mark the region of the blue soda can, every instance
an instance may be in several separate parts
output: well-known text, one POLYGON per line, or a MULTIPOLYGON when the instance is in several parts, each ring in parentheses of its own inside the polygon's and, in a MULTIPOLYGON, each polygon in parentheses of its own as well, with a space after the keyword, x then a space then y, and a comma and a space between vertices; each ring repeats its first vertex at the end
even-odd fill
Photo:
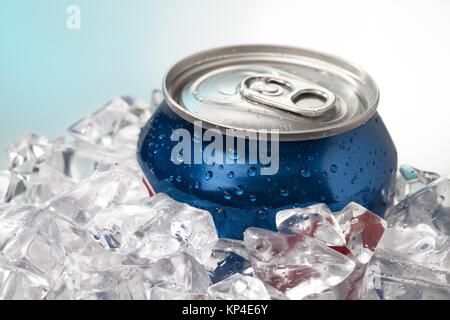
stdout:
POLYGON ((175 64, 167 73, 163 82, 164 100, 141 133, 138 146, 138 158, 152 193, 163 192, 177 200, 208 211, 212 214, 220 237, 241 239, 245 228, 258 227, 275 230, 275 216, 278 211, 289 208, 308 206, 315 203, 325 203, 334 211, 340 210, 351 201, 357 202, 381 216, 392 201, 391 185, 394 181, 397 164, 396 149, 384 124, 376 110, 379 98, 378 88, 370 76, 360 68, 337 57, 304 49, 274 46, 247 45, 214 49, 193 55, 175 64))

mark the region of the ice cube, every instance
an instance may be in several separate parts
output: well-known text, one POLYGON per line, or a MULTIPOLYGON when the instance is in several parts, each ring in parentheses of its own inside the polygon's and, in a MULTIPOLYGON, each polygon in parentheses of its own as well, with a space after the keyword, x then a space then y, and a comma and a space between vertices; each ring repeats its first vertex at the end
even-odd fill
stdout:
POLYGON ((27 134, 10 144, 6 149, 6 154, 10 171, 9 176, 9 183, 4 198, 5 202, 10 202, 15 198, 25 193, 27 189, 26 184, 30 181, 30 176, 38 171, 39 166, 46 162, 51 157, 52 149, 52 143, 45 138, 32 134, 27 134))
POLYGON ((343 209, 333 215, 326 204, 318 204, 304 208, 289 209, 277 213, 276 219, 278 230, 281 232, 291 234, 304 234, 318 239, 322 241, 332 248, 346 255, 350 254, 352 258, 356 259, 358 263, 367 264, 370 259, 380 240, 386 227, 386 222, 378 216, 357 203, 351 202, 343 209))
POLYGON ((403 200, 406 196, 415 192, 421 189, 430 183, 436 180, 440 177, 437 173, 430 172, 417 169, 409 165, 400 165, 399 172, 397 178, 395 192, 395 198, 397 202, 403 200))
MULTIPOLYGON (((343 235, 345 239, 345 249, 349 250, 354 258, 361 264, 367 264, 370 260, 382 237, 385 231, 387 224, 383 219, 357 203, 351 202, 335 216, 343 235)), ((339 248, 334 249, 339 250, 339 248)))
POLYGON ((419 224, 424 224, 429 226, 434 230, 439 233, 450 235, 450 177, 444 177, 437 180, 401 201, 395 206, 389 208, 385 214, 385 218, 388 223, 389 227, 393 227, 397 226, 401 228, 407 228, 416 226, 419 224))
POLYGON ((450 278, 449 269, 443 270, 439 270, 430 265, 427 266, 409 262, 403 260, 392 253, 379 249, 371 262, 369 278, 371 282, 369 293, 372 294, 366 298, 372 299, 401 300, 431 300, 450 299, 450 286, 448 285, 450 278))
POLYGON ((330 247, 354 260, 355 264, 355 268, 351 275, 343 282, 328 293, 308 296, 308 299, 322 299, 331 295, 348 299, 358 299, 365 294, 366 286, 365 282, 366 278, 365 275, 368 262, 370 261, 379 242, 382 237, 386 227, 386 222, 378 216, 358 204, 352 202, 339 212, 333 215, 325 204, 314 205, 306 208, 294 209, 285 210, 277 214, 277 224, 280 231, 296 234, 305 234, 316 238, 324 242, 330 247))
POLYGON ((222 238, 212 242, 210 246, 204 248, 200 253, 200 261, 209 273, 212 282, 215 283, 220 281, 236 273, 240 273, 246 275, 253 275, 253 270, 250 264, 245 246, 243 241, 222 238))
POLYGON ((233 252, 229 252, 223 260, 219 262, 217 266, 214 270, 210 272, 210 277, 212 282, 215 283, 220 281, 234 274, 239 273, 244 275, 248 275, 253 276, 253 270, 249 261, 241 256, 236 254, 233 252))
POLYGON ((448 200, 450 193, 450 183, 448 178, 440 178, 407 197, 395 206, 388 209, 386 217, 389 226, 376 252, 375 258, 371 265, 377 270, 377 274, 380 281, 384 297, 390 299, 441 298, 450 292, 447 287, 450 277, 450 255, 449 222, 450 204, 448 200))
POLYGON ((10 176, 10 180, 8 188, 5 197, 5 201, 9 203, 10 202, 19 198, 23 197, 26 191, 26 184, 25 186, 26 177, 16 173, 12 173, 10 176))
POLYGON ((207 259, 211 249, 211 244, 218 239, 212 219, 208 212, 179 203, 163 194, 158 194, 150 198, 146 196, 137 201, 120 205, 114 205, 98 212, 88 226, 89 230, 99 241, 112 250, 120 249, 131 250, 137 250, 136 254, 140 257, 155 261, 165 256, 181 251, 185 251, 199 258, 207 259))
POLYGON ((93 173, 97 171, 106 171, 114 169, 116 165, 121 164, 126 162, 129 163, 129 158, 134 156, 134 154, 123 152, 115 152, 81 141, 61 141, 61 140, 53 144, 53 150, 50 158, 45 161, 47 165, 71 178, 73 180, 78 182, 88 177, 93 173))
POLYGON ((25 225, 28 220, 33 216, 33 212, 38 209, 33 206, 26 206, 22 207, 10 206, 5 210, 0 217, 0 248, 3 248, 6 243, 18 232, 19 232, 21 227, 25 225))
POLYGON ((272 301, 273 300, 289 300, 289 299, 284 293, 280 291, 276 288, 272 286, 267 283, 263 282, 264 285, 272 301))
POLYGON ((367 264, 362 264, 356 261, 356 267, 352 273, 347 279, 344 284, 341 285, 340 288, 336 288, 333 292, 338 292, 340 296, 345 296, 345 300, 359 300, 363 298, 363 297, 367 295, 368 285, 368 281, 367 272, 369 265, 367 264))
POLYGON ((61 241, 66 252, 69 254, 86 248, 86 244, 90 242, 95 237, 89 231, 85 229, 63 217, 56 216, 54 218, 56 224, 57 224, 60 235, 61 241))
POLYGON ((447 235, 440 234, 425 224, 419 224, 414 227, 404 228, 397 226, 393 228, 388 228, 371 263, 371 267, 376 273, 375 278, 380 284, 380 297, 388 299, 429 299, 433 298, 440 299, 447 295, 446 299, 450 298, 450 289, 448 285, 450 278, 450 240, 447 235))
POLYGON ((74 186, 75 183, 69 178, 62 173, 44 164, 40 166, 23 182, 26 189, 26 197, 28 202, 36 205, 43 204, 59 193, 61 193, 74 186))
POLYGON ((59 235, 58 229, 56 224, 45 210, 35 208, 35 207, 28 206, 23 208, 13 209, 2 216, 0 220, 0 246, 3 255, 8 261, 49 279, 50 281, 56 277, 61 273, 65 257, 65 253, 59 235))
POLYGON ((72 258, 77 262, 81 270, 85 272, 107 272, 121 269, 123 265, 128 265, 127 260, 127 255, 120 252, 113 252, 108 250, 99 243, 94 240, 92 240, 85 244, 84 247, 71 253, 72 258))
POLYGON ((98 300, 146 300, 150 298, 150 290, 144 280, 140 269, 132 267, 123 267, 123 268, 109 272, 105 272, 93 275, 97 276, 100 281, 98 284, 93 284, 90 290, 83 290, 88 292, 84 299, 92 297, 98 300))
POLYGON ((144 257, 151 257, 154 259, 159 259, 167 255, 183 250, 200 259, 203 248, 208 246, 212 242, 217 240, 217 234, 213 220, 209 212, 175 201, 166 195, 162 194, 158 194, 145 200, 145 205, 153 210, 155 215, 154 219, 141 226, 135 231, 135 235, 141 243, 138 245, 140 249, 139 254, 144 257))
POLYGON ((135 188, 142 190, 142 195, 145 195, 145 188, 141 180, 137 177, 129 173, 122 170, 117 169, 106 172, 99 172, 82 181, 73 188, 66 191, 53 198, 47 207, 50 213, 59 217, 67 219, 71 222, 81 226, 88 224, 98 212, 113 205, 120 205, 126 200, 129 195, 129 190, 135 191, 135 188))
POLYGON ((0 171, 0 203, 5 202, 10 182, 10 173, 7 171, 0 171))
MULTIPOLYGON (((151 259, 140 256, 135 252, 139 247, 133 242, 133 238, 130 234, 134 228, 134 223, 140 219, 144 219, 144 215, 136 218, 130 211, 130 218, 121 222, 119 218, 124 218, 127 212, 119 209, 120 215, 102 222, 101 218, 106 217, 106 212, 110 212, 114 217, 116 208, 112 207, 102 212, 91 221, 85 225, 80 225, 69 221, 64 217, 57 216, 55 220, 60 231, 62 242, 65 248, 66 252, 70 253, 79 263, 80 267, 85 271, 105 271, 119 268, 124 265, 136 265, 145 266, 149 264, 151 259), (102 226, 108 226, 109 225, 113 226, 111 228, 105 227, 103 230, 102 226), (105 224, 97 225, 97 220, 105 224), (118 225, 114 225, 114 221, 117 221, 118 225), (120 228, 124 228, 122 235, 120 228)), ((146 211, 140 210, 142 214, 146 211)), ((126 208, 131 208, 127 205, 126 208)))
POLYGON ((143 282, 139 282, 139 278, 134 278, 130 267, 116 268, 110 270, 102 271, 85 270, 84 267, 80 267, 80 259, 69 254, 65 268, 63 273, 46 297, 49 300, 65 300, 69 299, 84 300, 108 300, 124 298, 128 291, 138 297, 143 297, 139 294, 146 294, 140 290, 144 287, 143 282), (132 282, 136 287, 131 289, 129 286, 132 282))
MULTIPOLYGON (((8 154, 11 159, 12 170, 9 185, 5 197, 6 203, 25 193, 29 202, 37 204, 43 203, 59 192, 79 181, 89 176, 96 171, 114 170, 116 164, 127 168, 131 167, 130 155, 109 152, 85 143, 77 142, 66 142, 63 138, 51 142, 44 138, 34 135, 28 135, 9 146, 8 154)), ((138 167, 136 163, 131 169, 136 171, 138 167)))
POLYGON ((239 274, 235 274, 209 287, 208 292, 210 298, 216 300, 270 300, 270 297, 262 281, 256 278, 239 274))
POLYGON ((336 294, 335 292, 331 291, 322 291, 324 292, 309 295, 302 300, 338 300, 339 298, 336 294))
POLYGON ((278 212, 276 216, 276 223, 279 232, 290 234, 305 234, 323 241, 330 246, 345 246, 345 240, 337 222, 326 204, 318 204, 303 208, 288 209, 278 212))
POLYGON ((47 279, 22 268, 14 266, 5 259, 0 252, 0 300, 40 300, 44 298, 49 290, 50 284, 47 279))
POLYGON ((204 267, 191 256, 185 253, 178 253, 166 257, 159 260, 143 270, 144 281, 148 284, 152 291, 151 295, 153 299, 157 299, 153 290, 164 289, 173 292, 173 294, 181 294, 179 293, 189 294, 206 295, 210 283, 208 275, 204 267))
POLYGON ((161 90, 155 89, 157 90, 153 90, 151 96, 151 107, 153 110, 154 111, 163 101, 164 100, 164 96, 161 90))
POLYGON ((120 98, 124 100, 128 103, 129 108, 129 112, 134 115, 139 119, 139 126, 141 127, 145 125, 155 110, 153 104, 146 101, 129 96, 124 96, 120 98))
POLYGON ((132 145, 131 148, 135 148, 140 127, 142 127, 151 115, 151 109, 150 105, 140 100, 133 99, 128 97, 116 98, 109 102, 105 106, 89 116, 81 120, 70 127, 69 132, 77 138, 95 144, 101 145, 108 148, 114 148, 120 146, 132 145))
POLYGON ((420 180, 424 182, 425 184, 429 184, 440 178, 442 176, 439 174, 434 172, 421 170, 416 168, 413 168, 416 172, 420 180))
POLYGON ((450 289, 448 286, 432 285, 413 280, 407 281, 394 278, 386 278, 382 280, 382 287, 381 291, 382 299, 387 300, 450 300, 450 289))
POLYGON ((336 286, 343 282, 354 270, 355 264, 351 259, 329 248, 321 241, 305 235, 287 235, 256 228, 248 228, 244 234, 244 239, 252 266, 256 277, 273 286, 286 295, 290 299, 301 299, 309 295, 319 293, 336 286))
POLYGON ((50 142, 45 138, 32 134, 27 134, 8 145, 6 149, 7 162, 10 171, 20 174, 30 174, 35 166, 45 161, 50 156, 51 148, 50 142))
POLYGON ((141 270, 134 268, 129 268, 122 275, 114 289, 114 298, 120 300, 145 300, 149 299, 149 290, 146 285, 142 276, 141 270))
POLYGON ((146 206, 144 200, 142 205, 136 204, 129 204, 117 206, 113 206, 101 211, 94 217, 92 222, 89 226, 89 229, 96 238, 103 243, 105 247, 112 249, 122 248, 129 249, 138 249, 142 243, 141 238, 136 233, 139 229, 147 224, 155 218, 157 214, 156 210, 153 210, 151 206, 146 206))
POLYGON ((398 226, 392 228, 388 228, 380 244, 378 252, 381 254, 383 252, 393 255, 397 260, 430 267, 439 270, 450 270, 450 240, 448 236, 438 233, 429 226, 422 224, 417 224, 416 226, 405 228, 398 226))
POLYGON ((187 293, 188 292, 169 290, 164 288, 158 287, 153 287, 150 291, 150 300, 208 300, 208 297, 209 298, 207 294, 187 293))

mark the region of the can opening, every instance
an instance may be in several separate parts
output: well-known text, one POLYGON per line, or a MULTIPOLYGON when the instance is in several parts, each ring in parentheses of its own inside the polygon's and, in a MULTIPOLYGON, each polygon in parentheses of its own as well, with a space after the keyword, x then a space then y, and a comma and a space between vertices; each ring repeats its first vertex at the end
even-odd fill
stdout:
POLYGON ((305 90, 300 92, 292 97, 292 102, 297 106, 301 108, 314 109, 320 108, 324 106, 327 102, 328 98, 327 94, 318 90, 305 90))

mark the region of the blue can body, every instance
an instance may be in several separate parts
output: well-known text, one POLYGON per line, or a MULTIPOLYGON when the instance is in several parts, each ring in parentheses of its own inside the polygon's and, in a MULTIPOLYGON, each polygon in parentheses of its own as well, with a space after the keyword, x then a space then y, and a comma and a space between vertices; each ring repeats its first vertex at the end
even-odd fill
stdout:
MULTIPOLYGON (((317 203, 326 203, 334 211, 340 210, 351 201, 355 201, 381 216, 393 199, 389 191, 394 179, 397 165, 397 156, 394 144, 380 116, 376 114, 365 123, 355 129, 336 135, 318 139, 298 141, 279 141, 279 170, 275 175, 265 176, 260 174, 261 165, 249 164, 175 164, 171 159, 171 152, 177 142, 170 139, 173 130, 181 128, 187 129, 194 136, 194 125, 176 114, 163 102, 142 131, 138 146, 138 159, 148 181, 155 192, 163 192, 177 200, 208 211, 212 214, 220 237, 241 239, 246 227, 259 227, 276 231, 275 218, 276 213, 283 209, 306 206, 317 203)), ((203 149, 208 143, 192 139, 192 149, 195 143, 202 143, 203 149)), ((223 154, 227 154, 224 146, 223 154)))

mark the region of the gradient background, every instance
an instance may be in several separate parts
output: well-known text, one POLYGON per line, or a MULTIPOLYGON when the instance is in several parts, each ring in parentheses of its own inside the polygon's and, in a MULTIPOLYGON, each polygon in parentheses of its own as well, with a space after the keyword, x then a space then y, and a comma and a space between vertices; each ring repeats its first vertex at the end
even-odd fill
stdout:
MULTIPOLYGON (((270 43, 309 47, 339 55, 364 67, 376 79, 381 91, 380 112, 397 146, 400 162, 446 174, 450 174, 450 81, 450 0, 327 1, 323 0, 297 1, 215 0, 161 0, 157 1, 129 0, 1 0, 0 5, 0 150, 22 133, 33 132, 52 138, 62 133, 75 121, 98 108, 112 97, 127 94, 148 100, 152 88, 159 88, 165 71, 180 58, 199 50, 217 46, 247 43, 270 43), (72 3, 81 8, 81 30, 67 30, 67 8, 72 3)), ((5 167, 5 160, 1 157, 0 168, 5 167)))

